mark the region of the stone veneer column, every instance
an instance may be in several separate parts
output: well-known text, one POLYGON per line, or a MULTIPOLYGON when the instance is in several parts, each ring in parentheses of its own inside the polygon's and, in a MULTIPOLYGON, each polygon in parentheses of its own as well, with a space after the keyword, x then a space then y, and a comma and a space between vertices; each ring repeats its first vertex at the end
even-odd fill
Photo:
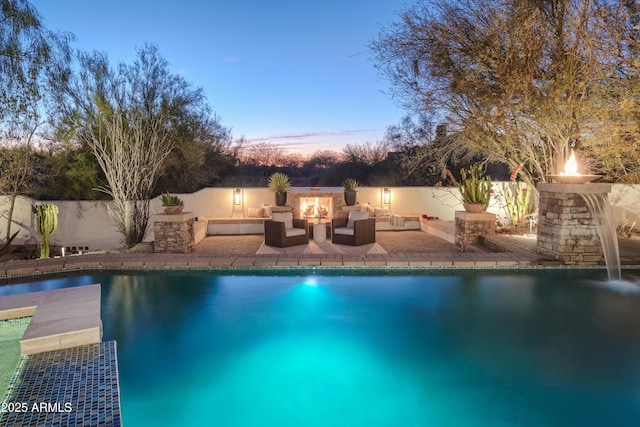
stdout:
POLYGON ((482 213, 471 213, 464 211, 455 211, 455 243, 461 252, 465 252, 468 245, 479 243, 479 236, 482 235, 494 234, 496 225, 496 214, 484 212, 482 213))
POLYGON ((185 212, 176 215, 160 214, 152 216, 155 237, 154 248, 154 252, 159 253, 189 253, 193 252, 195 244, 194 223, 194 212, 185 212))
POLYGON ((539 183, 537 187, 540 196, 539 201, 538 227, 537 238, 537 252, 570 265, 599 265, 603 259, 603 252, 601 242, 597 232, 597 219, 593 217, 586 203, 581 194, 609 194, 612 185, 599 183, 579 184, 539 183))

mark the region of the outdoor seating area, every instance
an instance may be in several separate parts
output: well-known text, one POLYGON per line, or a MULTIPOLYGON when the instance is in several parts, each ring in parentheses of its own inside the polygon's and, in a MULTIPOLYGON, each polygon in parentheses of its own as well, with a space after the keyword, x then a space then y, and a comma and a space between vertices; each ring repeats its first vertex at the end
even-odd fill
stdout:
POLYGON ((294 219, 291 212, 275 212, 271 220, 264 220, 264 232, 265 244, 278 247, 287 247, 306 244, 309 242, 308 221, 301 219, 294 219))
MULTIPOLYGON (((315 235, 313 240, 317 243, 325 243, 327 238, 326 225, 319 223, 310 228, 308 220, 293 218, 292 212, 274 212, 272 219, 264 221, 264 241, 266 245, 282 248, 309 244, 310 229, 315 235)), ((367 244, 375 243, 375 218, 369 218, 367 211, 349 211, 348 217, 332 218, 330 233, 332 243, 341 245, 360 246, 367 244)))
POLYGON ((375 218, 369 218, 366 212, 351 211, 347 218, 337 218, 332 220, 332 240, 334 243, 354 246, 358 246, 371 243, 375 243, 375 218))

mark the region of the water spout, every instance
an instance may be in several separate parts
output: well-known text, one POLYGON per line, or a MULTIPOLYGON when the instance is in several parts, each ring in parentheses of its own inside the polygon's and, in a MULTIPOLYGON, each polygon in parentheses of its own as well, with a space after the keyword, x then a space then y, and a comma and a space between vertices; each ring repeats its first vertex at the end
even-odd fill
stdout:
POLYGON ((609 281, 617 280, 621 280, 621 274, 619 250, 615 222, 612 207, 608 201, 606 193, 594 193, 592 194, 581 194, 587 205, 592 215, 597 220, 597 232, 600 238, 608 274, 609 281))

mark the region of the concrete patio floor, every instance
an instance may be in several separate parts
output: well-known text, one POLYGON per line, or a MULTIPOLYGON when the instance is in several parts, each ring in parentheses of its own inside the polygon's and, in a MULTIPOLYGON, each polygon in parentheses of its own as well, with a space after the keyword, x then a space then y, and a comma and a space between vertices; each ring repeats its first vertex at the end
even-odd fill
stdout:
MULTIPOLYGON (((338 254, 260 255, 255 255, 263 241, 263 235, 208 236, 196 246, 194 253, 188 254, 124 253, 102 253, 78 255, 42 260, 14 260, 0 263, 0 279, 5 278, 70 271, 98 269, 164 269, 169 268, 186 269, 307 268, 412 268, 417 269, 440 268, 533 268, 541 266, 562 266, 559 261, 548 259, 535 252, 535 239, 520 236, 494 235, 483 245, 473 246, 473 252, 460 252, 456 246, 445 240, 421 231, 381 231, 376 233, 377 242, 386 250, 387 254, 350 255, 338 254)), ((620 239, 621 264, 627 266, 640 266, 640 240, 620 239)))

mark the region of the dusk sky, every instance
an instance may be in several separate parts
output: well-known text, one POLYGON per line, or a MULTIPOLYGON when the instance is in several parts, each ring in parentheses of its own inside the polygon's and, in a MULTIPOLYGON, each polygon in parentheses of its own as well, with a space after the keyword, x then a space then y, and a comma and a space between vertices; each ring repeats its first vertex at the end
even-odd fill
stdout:
POLYGON ((89 51, 98 50, 108 53, 112 66, 122 61, 130 63, 135 59, 135 49, 147 43, 156 44, 173 71, 183 74, 193 85, 204 88, 210 104, 222 119, 224 125, 231 128, 234 138, 245 137, 251 141, 270 141, 292 152, 308 153, 320 148, 340 150, 347 143, 375 142, 383 137, 387 126, 398 123, 404 113, 387 94, 389 85, 378 73, 367 45, 382 29, 397 19, 397 12, 405 2, 389 0, 327 0, 323 1, 245 0, 210 1, 182 0, 178 1, 122 0, 103 1, 81 0, 32 0, 49 30, 72 32, 76 37, 75 48, 89 51))

